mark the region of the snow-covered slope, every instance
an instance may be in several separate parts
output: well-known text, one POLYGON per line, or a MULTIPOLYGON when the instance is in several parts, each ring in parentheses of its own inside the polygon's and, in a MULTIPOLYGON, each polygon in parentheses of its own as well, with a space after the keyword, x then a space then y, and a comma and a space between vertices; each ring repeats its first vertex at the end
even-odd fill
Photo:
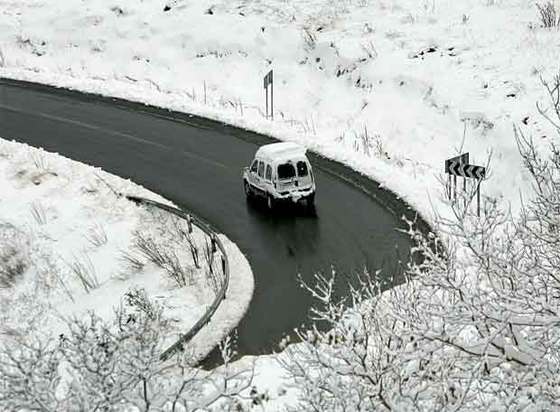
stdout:
POLYGON ((546 78, 557 69, 560 42, 557 31, 541 27, 535 3, 521 0, 503 1, 474 0, 454 1, 390 1, 348 0, 337 2, 323 0, 289 1, 131 1, 116 3, 106 0, 61 2, 54 0, 0 1, 0 75, 27 79, 123 97, 210 116, 289 140, 296 140, 375 178, 429 215, 430 201, 438 203, 444 158, 456 155, 460 148, 471 153, 471 162, 484 165, 492 151, 491 175, 482 193, 518 202, 518 190, 526 185, 512 131, 513 123, 532 130, 546 144, 547 129, 537 114, 534 103, 545 99, 539 76, 546 78), (275 122, 265 121, 262 76, 272 68, 275 75, 275 122))
MULTIPOLYGON (((161 306, 169 325, 165 345, 169 346, 197 322, 214 300, 215 294, 206 274, 207 265, 201 256, 198 266, 193 262, 187 241, 176 243, 172 225, 179 224, 163 212, 137 206, 129 200, 117 196, 116 192, 145 197, 168 204, 166 200, 131 182, 84 164, 27 145, 0 139, 0 342, 4 343, 10 336, 41 332, 55 336, 66 331, 65 319, 84 316, 88 310, 109 322, 119 306, 128 307, 130 300, 128 294, 143 290, 148 300, 161 306), (171 253, 179 259, 181 268, 189 276, 181 287, 161 268, 149 260, 138 241, 152 242, 161 252, 171 253)), ((224 236, 219 235, 227 250, 231 271, 230 286, 227 299, 223 301, 208 327, 203 329, 189 348, 199 358, 204 356, 237 325, 244 314, 252 297, 253 279, 248 262, 236 246, 224 236)), ((201 230, 194 226, 190 241, 203 257, 204 243, 209 241, 201 230)))

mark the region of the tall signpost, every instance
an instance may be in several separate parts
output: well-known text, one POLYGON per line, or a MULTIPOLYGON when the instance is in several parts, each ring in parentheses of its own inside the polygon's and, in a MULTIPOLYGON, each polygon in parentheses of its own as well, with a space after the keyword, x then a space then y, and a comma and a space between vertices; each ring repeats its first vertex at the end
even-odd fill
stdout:
POLYGON ((270 85, 270 117, 273 121, 273 72, 271 69, 264 77, 263 81, 265 92, 265 97, 266 118, 269 118, 268 89, 270 85))
MULTIPOLYGON (((456 200, 456 179, 458 175, 464 178, 464 183, 463 187, 466 191, 466 178, 472 178, 477 179, 477 216, 480 217, 480 186, 482 181, 486 176, 486 168, 481 166, 472 165, 468 164, 469 160, 469 153, 464 154, 445 160, 445 172, 449 175, 448 182, 450 187, 451 176, 453 176, 454 182, 454 189, 453 200, 456 200)), ((451 200, 451 189, 449 186, 449 197, 451 200)))

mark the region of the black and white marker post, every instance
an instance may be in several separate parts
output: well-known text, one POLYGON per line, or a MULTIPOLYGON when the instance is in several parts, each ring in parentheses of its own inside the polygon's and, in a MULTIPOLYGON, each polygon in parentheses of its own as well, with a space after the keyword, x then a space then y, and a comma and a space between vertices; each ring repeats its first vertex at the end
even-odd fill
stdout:
MULTIPOLYGON (((449 183, 452 175, 454 176, 454 190, 456 190, 456 177, 461 176, 464 178, 473 178, 477 179, 477 216, 480 217, 480 186, 482 181, 486 176, 486 168, 481 166, 472 165, 468 164, 468 153, 449 159, 445 160, 445 171, 449 176, 449 183)), ((454 193, 454 201, 456 198, 456 193, 454 193)), ((466 185, 464 182, 464 190, 466 189, 466 185)), ((451 194, 449 191, 449 198, 451 198, 451 194)))
POLYGON ((270 118, 273 120, 273 72, 271 69, 264 77, 264 79, 263 84, 264 82, 265 95, 266 107, 265 105, 266 111, 266 118, 268 118, 269 117, 268 92, 268 87, 270 84, 270 118))

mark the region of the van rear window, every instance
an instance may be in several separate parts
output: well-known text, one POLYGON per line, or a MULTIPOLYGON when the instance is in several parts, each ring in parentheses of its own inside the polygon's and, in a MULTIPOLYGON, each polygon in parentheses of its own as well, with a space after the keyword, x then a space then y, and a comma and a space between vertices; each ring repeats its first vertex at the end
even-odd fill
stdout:
POLYGON ((278 166, 277 170, 278 172, 278 178, 281 179, 289 179, 295 177, 296 172, 294 167, 292 164, 286 163, 278 166))
POLYGON ((308 171, 307 164, 303 161, 298 161, 297 164, 297 168, 298 176, 300 177, 304 177, 308 175, 308 171))

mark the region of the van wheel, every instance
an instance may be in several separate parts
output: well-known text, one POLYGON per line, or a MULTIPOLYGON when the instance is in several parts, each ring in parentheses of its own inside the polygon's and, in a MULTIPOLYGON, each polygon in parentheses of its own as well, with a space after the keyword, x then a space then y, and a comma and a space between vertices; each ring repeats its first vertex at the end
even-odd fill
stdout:
POLYGON ((247 181, 245 179, 244 182, 244 191, 247 199, 248 199, 252 198, 252 194, 251 189, 247 181))
POLYGON ((267 195, 267 206, 269 210, 273 210, 275 205, 275 201, 273 197, 271 195, 267 195))
POLYGON ((313 194, 306 198, 306 202, 305 204, 307 209, 310 210, 314 209, 315 206, 314 201, 315 195, 313 194))

